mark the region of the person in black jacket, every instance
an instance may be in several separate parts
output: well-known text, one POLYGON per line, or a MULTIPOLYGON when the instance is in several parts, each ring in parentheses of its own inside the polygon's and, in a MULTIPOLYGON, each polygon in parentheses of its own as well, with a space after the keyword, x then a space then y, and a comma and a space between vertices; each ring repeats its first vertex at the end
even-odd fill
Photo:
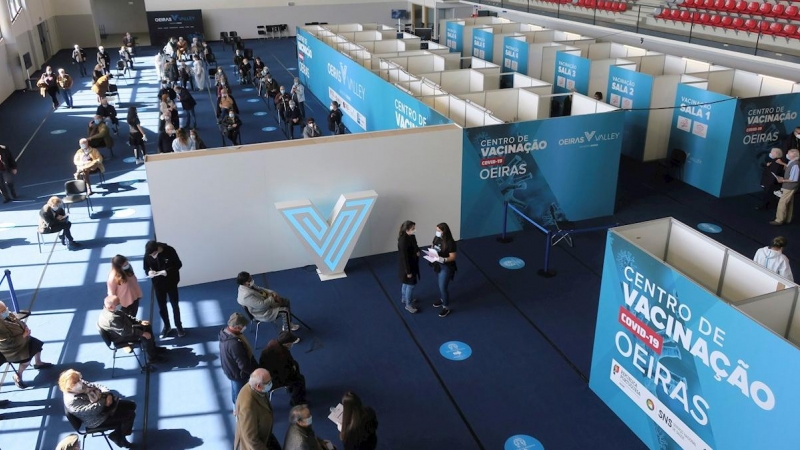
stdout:
POLYGON ((346 392, 342 400, 343 409, 342 422, 340 436, 344 450, 375 450, 377 447, 377 436, 378 420, 375 412, 371 407, 364 406, 360 398, 354 392, 346 392))
POLYGON ((197 121, 195 111, 196 101, 193 97, 188 89, 176 86, 175 89, 182 108, 186 115, 184 124, 183 122, 180 128, 188 129, 197 127, 197 121))
POLYGON ((158 140, 158 149, 159 153, 168 153, 173 152, 172 144, 176 137, 176 133, 174 128, 171 123, 166 123, 164 130, 159 133, 158 140))
POLYGON ((102 97, 100 103, 96 110, 95 114, 103 119, 103 120, 110 119, 113 126, 113 131, 116 136, 118 134, 119 126, 119 120, 117 116, 117 112, 114 106, 108 103, 107 97, 102 97))
POLYGON ((70 249, 79 247, 79 245, 74 239, 70 232, 71 224, 63 208, 63 203, 60 198, 56 196, 52 196, 42 208, 39 212, 40 217, 38 231, 40 233, 51 233, 62 232, 59 236, 62 245, 67 245, 66 240, 68 240, 70 249))
POLYGON ((450 313, 449 304, 449 284, 454 277, 457 270, 456 260, 457 252, 457 244, 453 237, 449 227, 446 223, 439 223, 436 228, 435 237, 433 240, 431 248, 437 252, 438 260, 433 263, 433 268, 438 277, 438 284, 440 292, 440 300, 436 301, 433 306, 439 308, 443 308, 438 317, 445 317, 450 313))
POLYGON ((756 208, 758 210, 768 209, 773 200, 777 198, 773 193, 781 189, 781 183, 777 182, 777 177, 782 177, 784 173, 784 169, 787 163, 782 160, 783 154, 781 148, 772 148, 765 163, 760 184, 763 190, 762 196, 762 200, 756 208))
POLYGON ((175 249, 167 244, 152 240, 147 242, 143 262, 144 271, 151 278, 159 309, 159 313, 163 322, 163 329, 159 337, 163 338, 169 335, 172 330, 167 305, 167 297, 169 297, 178 337, 183 337, 185 334, 180 317, 179 296, 178 285, 180 281, 179 269, 183 266, 175 249))
POLYGON ((294 127, 300 127, 302 136, 302 129, 305 125, 302 118, 302 114, 300 110, 294 101, 289 101, 289 108, 285 110, 284 115, 285 120, 286 124, 286 130, 289 140, 294 139, 294 127))
POLYGON ((10 150, 5 145, 0 145, 0 194, 2 194, 4 203, 8 203, 13 199, 17 199, 17 194, 15 190, 14 181, 14 177, 17 173, 17 164, 15 159, 10 150))
POLYGON ((99 46, 98 51, 96 57, 97 64, 101 67, 103 74, 107 74, 110 73, 111 63, 111 58, 109 54, 103 46, 99 46))
POLYGON ((342 123, 342 113, 340 109, 337 101, 332 101, 330 107, 330 112, 328 116, 328 129, 334 134, 344 134, 344 127, 342 123))
POLYGON ((220 125, 223 134, 231 141, 233 146, 241 145, 241 128, 242 122, 238 115, 236 115, 234 111, 230 110, 228 114, 222 121, 220 125))
POLYGON ((244 334, 248 321, 246 317, 238 313, 233 313, 228 320, 227 327, 222 329, 219 333, 219 348, 220 360, 224 374, 231 382, 231 398, 234 406, 240 390, 247 384, 251 374, 258 366, 251 347, 244 334))
POLYGON ((413 291, 416 284, 420 276, 419 265, 419 258, 420 254, 419 249, 415 235, 415 222, 407 220, 400 227, 398 239, 399 265, 399 276, 402 284, 401 293, 401 298, 406 310, 412 313, 418 313, 418 308, 414 306, 413 291))
POLYGON ((294 406, 307 403, 305 378, 300 371, 299 365, 293 357, 290 351, 291 346, 299 340, 291 331, 287 330, 280 333, 277 338, 270 341, 262 351, 259 360, 259 367, 269 370, 273 383, 273 390, 282 387, 286 387, 291 396, 290 405, 294 406))
POLYGON ((786 154, 789 150, 794 149, 800 149, 800 126, 794 128, 793 132, 791 133, 785 138, 783 148, 783 153, 786 154))

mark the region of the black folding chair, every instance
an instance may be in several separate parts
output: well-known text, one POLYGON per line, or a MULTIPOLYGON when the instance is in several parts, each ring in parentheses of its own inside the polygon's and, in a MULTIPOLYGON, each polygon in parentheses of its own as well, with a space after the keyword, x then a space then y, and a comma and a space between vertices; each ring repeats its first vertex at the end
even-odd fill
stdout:
POLYGON ((69 205, 85 201, 87 204, 87 210, 90 217, 93 213, 90 197, 89 198, 86 183, 82 180, 71 180, 66 182, 65 183, 65 197, 61 200, 66 206, 67 213, 69 213, 69 205))
POLYGON ((68 421, 78 435, 82 436, 81 448, 85 448, 85 441, 87 436, 96 437, 102 436, 105 440, 110 450, 114 450, 107 433, 113 432, 116 428, 116 426, 102 426, 90 428, 83 428, 83 421, 69 412, 65 406, 64 412, 68 421))
POLYGON ((136 353, 135 348, 141 344, 141 340, 130 340, 123 343, 116 343, 113 341, 109 332, 98 327, 99 333, 103 341, 112 352, 112 367, 111 378, 114 378, 115 363, 117 358, 117 351, 127 348, 130 348, 131 352, 137 361, 140 368, 140 373, 143 373, 147 368, 146 356, 143 352, 142 357, 145 361, 143 364, 142 361, 136 353))

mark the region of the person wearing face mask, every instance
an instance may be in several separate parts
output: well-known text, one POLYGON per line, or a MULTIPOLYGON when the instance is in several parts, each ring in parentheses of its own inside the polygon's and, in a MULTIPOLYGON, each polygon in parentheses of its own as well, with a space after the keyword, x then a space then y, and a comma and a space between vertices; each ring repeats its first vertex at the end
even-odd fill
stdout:
POLYGON ((286 434, 284 442, 283 450, 328 450, 335 449, 331 441, 321 439, 317 437, 312 427, 312 415, 307 405, 298 405, 291 408, 289 415, 289 427, 286 434))
POLYGON ((793 282, 793 275, 788 258, 783 254, 783 250, 787 245, 787 240, 782 236, 777 236, 772 241, 770 245, 760 248, 755 254, 753 260, 755 263, 793 282))
POLYGON ((101 427, 114 428, 113 432, 107 437, 118 446, 124 448, 130 448, 132 444, 125 437, 132 434, 135 419, 136 403, 129 400, 120 398, 104 386, 84 380, 81 373, 70 368, 59 375, 58 385, 63 394, 64 406, 69 413, 81 420, 86 428, 101 427))
POLYGON ((220 125, 226 138, 231 141, 233 146, 241 145, 241 129, 242 121, 231 109, 220 125))
POLYGON ((279 86, 276 80, 272 76, 269 72, 265 76, 264 85, 265 93, 265 97, 274 100, 266 103, 274 105, 276 104, 275 100, 279 93, 279 86))
POLYGON ((22 380, 22 374, 34 359, 34 368, 40 370, 53 367, 53 364, 41 360, 41 352, 44 345, 42 341, 31 336, 31 331, 27 324, 18 319, 16 315, 9 310, 4 302, 0 301, 0 352, 9 362, 18 363, 17 371, 13 376, 14 383, 20 390, 27 387, 22 380))
POLYGON ((190 139, 195 142, 195 148, 198 150, 206 149, 208 148, 200 136, 197 130, 196 129, 192 129, 191 131, 190 129, 190 139))
POLYGON ((291 90, 291 94, 292 100, 294 100, 300 110, 302 116, 305 117, 304 100, 305 102, 304 86, 300 82, 299 78, 295 76, 291 90))
POLYGON ((800 126, 795 127, 792 133, 788 135, 784 141, 783 149, 785 154, 792 149, 800 149, 800 126))
POLYGON ((170 122, 165 126, 164 130, 159 133, 158 140, 158 147, 159 153, 169 153, 173 152, 173 142, 176 138, 176 133, 174 128, 170 122))
POLYGON ((137 108, 135 106, 131 106, 128 110, 127 118, 126 120, 129 126, 129 145, 133 148, 135 160, 137 165, 143 163, 146 154, 145 145, 147 138, 139 120, 137 108))
POLYGON ((294 127, 301 127, 301 135, 302 133, 302 129, 305 124, 303 122, 301 113, 295 102, 293 100, 289 102, 289 108, 285 110, 284 115, 286 123, 286 131, 288 136, 290 140, 294 139, 294 127))
POLYGON ((344 126, 342 122, 342 118, 343 114, 339 108, 339 105, 337 101, 332 101, 330 105, 330 111, 328 115, 328 128, 334 135, 340 134, 344 134, 344 126))
POLYGON ((163 51, 159 51, 154 57, 154 65, 156 72, 156 77, 158 80, 162 80, 164 76, 164 69, 165 57, 163 51))
POLYGON ((71 76, 66 73, 65 69, 61 68, 58 71, 57 83, 62 92, 62 95, 66 104, 69 109, 73 109, 73 102, 71 89, 73 85, 73 80, 71 76))
POLYGON ((217 67, 216 73, 215 73, 214 77, 215 85, 218 89, 217 96, 219 97, 220 93, 219 90, 219 86, 223 84, 224 81, 227 85, 227 77, 222 67, 217 67))
POLYGON ((18 171, 16 161, 12 153, 8 147, 4 145, 0 145, 0 193, 3 197, 3 202, 7 203, 18 197, 15 187, 14 179, 18 171))
POLYGON ((53 110, 57 109, 60 103, 57 98, 58 90, 57 77, 50 66, 47 66, 44 72, 37 83, 37 88, 39 86, 42 97, 48 94, 51 98, 53 106, 53 110))
POLYGON ((109 128, 101 116, 95 115, 93 120, 89 122, 87 129, 87 137, 89 146, 95 148, 108 148, 112 158, 113 156, 113 149, 114 141, 111 135, 109 128))
POLYGON ((196 102, 188 89, 175 86, 175 91, 177 92, 178 98, 181 103, 181 106, 185 114, 185 122, 182 128, 192 128, 197 126, 197 120, 195 112, 196 102))
POLYGON ((249 319, 238 313, 233 313, 227 321, 227 326, 218 333, 220 360, 223 372, 231 383, 231 401, 235 405, 238 394, 247 383, 254 370, 258 368, 251 346, 244 333, 249 319))
POLYGON ((146 358, 147 364, 166 360, 164 356, 166 349, 156 346, 150 322, 146 321, 141 321, 123 311, 119 298, 115 295, 108 295, 104 300, 104 307, 98 318, 97 326, 110 335, 112 341, 119 347, 125 346, 129 343, 139 341, 146 358))
POLYGON ((800 152, 796 149, 790 149, 787 154, 787 158, 789 162, 784 171, 784 177, 777 177, 777 181, 781 183, 780 198, 777 207, 776 216, 774 220, 769 223, 772 225, 779 226, 791 222, 793 217, 793 198, 800 184, 800 165, 797 164, 800 157, 800 152))
POLYGON ((103 158, 99 151, 90 145, 90 141, 84 138, 79 141, 80 148, 76 152, 73 159, 74 164, 76 167, 76 172, 73 177, 77 180, 81 179, 86 183, 87 189, 87 194, 92 195, 93 193, 91 187, 90 174, 96 172, 104 172, 103 158))
POLYGON ((163 323, 161 338, 167 337, 172 331, 169 314, 167 307, 167 296, 171 306, 178 337, 182 337, 186 334, 182 325, 179 301, 179 294, 178 285, 180 281, 180 271, 182 263, 175 249, 167 244, 151 240, 146 243, 143 265, 145 271, 151 279, 154 291, 159 308, 159 313, 163 323))
MULTIPOLYGON (((111 77, 111 73, 105 74, 101 71, 96 70, 93 74, 93 78, 97 76, 91 88, 91 89, 97 96, 97 102, 100 103, 103 98, 104 98, 108 92, 109 88, 109 80, 111 77)), ((99 64, 96 68, 99 68, 99 64)))
POLYGON ((281 446, 272 431, 274 422, 273 411, 269 398, 269 393, 272 388, 271 375, 267 370, 260 368, 253 371, 246 386, 241 389, 237 397, 234 412, 236 419, 236 425, 233 450, 280 450, 281 446))
POLYGON ((87 77, 86 62, 86 53, 79 45, 75 44, 72 54, 72 62, 78 65, 81 77, 87 77))
POLYGON ((419 263, 420 252, 415 235, 415 223, 408 220, 401 224, 398 237, 399 267, 399 276, 402 284, 401 293, 401 300, 406 310, 413 314, 418 312, 418 308, 414 305, 413 292, 415 286, 420 278, 419 263))
POLYGON ((162 95, 160 104, 161 120, 163 120, 166 126, 166 122, 170 122, 175 129, 179 128, 179 116, 178 109, 174 101, 166 94, 162 95))
POLYGON ((434 302, 433 306, 437 308, 442 308, 439 314, 439 317, 445 318, 451 311, 449 307, 449 285, 454 277, 457 270, 456 260, 457 252, 457 244, 453 237, 449 227, 446 223, 439 223, 436 228, 435 237, 432 243, 432 248, 438 253, 438 261, 432 263, 433 269, 438 278, 438 285, 440 292, 440 300, 434 302))
POLYGON ((250 62, 247 58, 243 58, 239 66, 240 80, 240 84, 247 84, 252 83, 252 66, 250 62))
POLYGON ((117 116, 117 112, 113 104, 109 103, 107 98, 101 98, 100 104, 97 108, 95 114, 101 118, 104 122, 107 118, 110 120, 113 126, 113 131, 116 136, 118 134, 119 124, 119 120, 117 116))
POLYGON ((99 46, 98 51, 96 57, 97 64, 101 66, 104 74, 110 73, 111 62, 111 58, 109 54, 103 46, 99 46))
POLYGON ((286 117, 286 112, 289 108, 291 100, 291 95, 287 93, 287 92, 284 86, 280 86, 279 91, 276 95, 274 99, 274 103, 276 107, 277 115, 279 123, 284 124, 288 121, 286 117))
POLYGON ((277 338, 270 341, 262 351, 259 360, 259 367, 265 368, 270 372, 275 388, 287 387, 288 392, 291 396, 290 405, 294 406, 307 403, 305 378, 300 371, 299 365, 293 357, 290 350, 293 344, 299 340, 296 336, 289 331, 284 331, 279 334, 277 338))
POLYGON ((237 303, 246 309, 253 315, 256 320, 263 322, 272 322, 276 320, 280 314, 283 319, 283 331, 289 330, 294 331, 299 330, 299 326, 291 323, 291 307, 290 300, 282 297, 272 290, 255 285, 252 277, 247 271, 242 271, 237 276, 238 291, 237 292, 237 303))
POLYGON ((774 192, 780 188, 780 184, 776 178, 783 176, 786 163, 782 161, 783 151, 779 148, 772 148, 764 165, 760 184, 763 191, 761 201, 755 209, 759 210, 768 209, 775 198, 774 192))
POLYGON ((51 196, 46 203, 39 211, 39 221, 38 232, 43 234, 60 232, 59 237, 63 246, 67 244, 68 239, 70 249, 75 249, 79 247, 79 243, 75 242, 70 230, 72 225, 67 216, 63 208, 63 204, 60 198, 56 196, 51 196))
POLYGON ((312 138, 321 136, 321 131, 313 118, 308 118, 306 127, 303 130, 303 138, 312 138))
POLYGON ((199 55, 194 55, 192 65, 192 72, 194 73, 194 77, 196 86, 196 91, 201 91, 206 90, 208 79, 207 72, 205 68, 205 64, 199 55))
POLYGON ((107 294, 116 296, 119 300, 122 312, 132 317, 136 317, 138 312, 142 291, 135 274, 130 263, 126 257, 122 255, 115 255, 111 260, 111 270, 109 273, 107 281, 107 294))

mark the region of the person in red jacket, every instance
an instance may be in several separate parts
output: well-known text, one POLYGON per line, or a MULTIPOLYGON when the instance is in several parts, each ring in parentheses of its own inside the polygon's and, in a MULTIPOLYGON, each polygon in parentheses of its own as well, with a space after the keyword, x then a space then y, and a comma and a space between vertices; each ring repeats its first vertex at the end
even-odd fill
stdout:
POLYGON ((296 336, 289 331, 282 331, 277 338, 270 341, 261 353, 259 361, 259 367, 267 369, 271 375, 274 384, 273 389, 282 387, 286 387, 291 396, 290 405, 294 406, 307 403, 306 394, 305 378, 300 372, 299 365, 291 354, 290 349, 294 343, 298 340, 296 336))

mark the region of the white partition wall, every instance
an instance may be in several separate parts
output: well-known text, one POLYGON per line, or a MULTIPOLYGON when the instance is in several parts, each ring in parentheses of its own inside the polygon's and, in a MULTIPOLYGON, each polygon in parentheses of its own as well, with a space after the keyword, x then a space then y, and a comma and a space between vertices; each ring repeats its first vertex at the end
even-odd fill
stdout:
POLYGON ((457 240, 460 234, 462 130, 453 124, 402 130, 260 144, 241 147, 148 156, 146 167, 151 196, 155 231, 158 239, 176 247, 183 260, 182 284, 190 285, 230 278, 241 270, 257 273, 277 271, 311 264, 310 258, 273 205, 279 202, 310 199, 323 215, 327 214, 341 194, 373 189, 379 194, 372 214, 353 253, 355 257, 395 251, 397 226, 411 216, 422 229, 432 229, 439 222, 448 221, 457 240), (186 223, 186 198, 203 198, 202 226, 186 223), (414 174, 416 182, 408 184, 408 174, 414 174), (297 170, 297 161, 303 161, 303 170, 297 170))

